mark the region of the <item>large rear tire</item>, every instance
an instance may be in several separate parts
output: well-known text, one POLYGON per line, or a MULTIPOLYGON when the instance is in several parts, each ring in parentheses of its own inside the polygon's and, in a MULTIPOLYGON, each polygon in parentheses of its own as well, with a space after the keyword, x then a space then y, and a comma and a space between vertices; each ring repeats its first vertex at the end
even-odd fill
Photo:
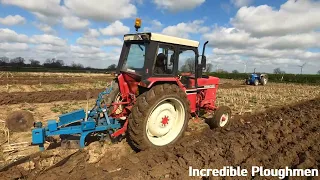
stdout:
POLYGON ((266 85, 268 80, 267 78, 263 77, 261 79, 261 83, 262 85, 266 85))
POLYGON ((188 125, 188 122, 191 116, 190 113, 190 104, 185 92, 184 92, 176 85, 163 84, 155 86, 148 91, 139 96, 128 118, 129 121, 128 126, 128 139, 131 145, 133 145, 135 149, 141 150, 173 144, 183 137, 185 131, 188 125))
MULTIPOLYGON (((108 94, 103 96, 104 102, 104 103, 109 104, 113 103, 120 102, 122 101, 121 96, 120 90, 119 87, 119 83, 118 85, 117 81, 113 80, 112 83, 112 91, 108 94)), ((116 109, 115 114, 119 114, 121 113, 123 109, 123 105, 119 105, 117 108, 117 111, 116 109)), ((111 106, 107 109, 109 110, 108 115, 111 115, 114 109, 114 106, 111 106)))

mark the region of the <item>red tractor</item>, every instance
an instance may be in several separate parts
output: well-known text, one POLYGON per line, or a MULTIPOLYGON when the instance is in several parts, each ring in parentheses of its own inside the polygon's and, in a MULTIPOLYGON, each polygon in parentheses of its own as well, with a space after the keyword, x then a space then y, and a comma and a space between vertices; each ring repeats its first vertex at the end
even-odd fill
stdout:
POLYGON ((124 42, 117 68, 116 77, 112 82, 111 88, 99 94, 96 104, 93 109, 85 113, 84 109, 61 115, 59 123, 54 120, 49 120, 46 127, 43 127, 42 122, 35 122, 32 132, 32 144, 39 145, 40 149, 44 151, 44 143, 48 136, 60 135, 62 141, 72 134, 80 135, 80 147, 85 147, 86 137, 90 134, 96 134, 104 138, 107 133, 112 139, 122 138, 125 134, 131 144, 138 150, 144 150, 151 147, 165 146, 174 143, 182 137, 192 116, 197 117, 204 112, 214 115, 206 121, 211 128, 224 127, 230 124, 231 110, 228 106, 216 107, 216 95, 220 78, 203 75, 203 71, 206 67, 206 56, 204 56, 205 48, 208 42, 204 43, 202 55, 199 54, 198 50, 199 42, 155 33, 138 33, 124 35, 124 42), (201 56, 201 62, 198 61, 201 56))
POLYGON ((212 118, 206 121, 211 128, 226 127, 229 123, 231 115, 231 110, 228 106, 219 107, 215 107, 217 88, 218 90, 219 78, 205 75, 202 74, 206 66, 206 56, 204 56, 205 49, 207 42, 204 45, 200 64, 198 59, 200 56, 198 50, 199 42, 190 40, 153 33, 137 33, 124 35, 124 42, 117 69, 117 77, 114 79, 111 93, 104 97, 105 103, 110 105, 108 115, 114 118, 125 120, 124 127, 112 136, 117 136, 127 131, 127 137, 132 144, 138 149, 143 150, 150 147, 163 146, 174 143, 182 137, 192 116, 198 116, 201 111, 209 112, 213 114, 212 118), (192 61, 191 72, 183 73, 179 72, 179 69, 185 69, 192 61), (189 61, 189 64, 183 64, 183 61, 189 61))

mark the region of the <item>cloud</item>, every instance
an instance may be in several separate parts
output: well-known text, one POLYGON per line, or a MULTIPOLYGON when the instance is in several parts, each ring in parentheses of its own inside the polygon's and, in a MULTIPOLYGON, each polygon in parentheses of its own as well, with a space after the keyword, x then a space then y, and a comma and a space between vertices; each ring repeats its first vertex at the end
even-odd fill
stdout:
POLYGON ((50 16, 44 15, 40 13, 36 12, 32 12, 32 14, 34 14, 39 21, 49 25, 55 25, 61 22, 61 17, 57 16, 50 16))
POLYGON ((131 2, 130 4, 130 0, 107 0, 109 1, 93 0, 88 1, 86 0, 64 0, 65 6, 74 14, 78 16, 83 18, 90 19, 98 21, 103 21, 112 22, 121 19, 131 18, 137 14, 137 10, 135 6, 131 2))
POLYGON ((99 39, 91 37, 81 37, 77 39, 76 43, 80 45, 91 46, 95 47, 110 46, 122 46, 122 41, 118 38, 101 39, 99 39))
POLYGON ((252 37, 250 33, 244 32, 246 31, 233 28, 217 27, 211 32, 207 33, 203 35, 203 38, 209 41, 209 45, 219 48, 242 48, 251 47, 271 49, 302 49, 318 47, 320 48, 320 32, 316 32, 295 34, 290 34, 282 36, 267 36, 258 38, 256 37, 252 37))
POLYGON ((218 63, 225 68, 229 68, 232 63, 232 68, 240 68, 246 60, 249 66, 253 69, 253 67, 259 67, 260 71, 267 71, 272 72, 274 68, 280 67, 286 71, 293 73, 298 71, 297 67, 305 62, 309 65, 309 73, 316 72, 320 66, 319 62, 320 56, 320 34, 319 30, 320 26, 319 14, 320 2, 305 0, 300 0, 296 1, 290 0, 285 3, 277 10, 267 5, 263 5, 256 7, 243 7, 239 9, 235 17, 230 20, 231 27, 216 26, 213 30, 203 34, 202 38, 209 41, 209 47, 213 47, 212 55, 210 55, 212 61, 218 63))
POLYGON ((251 4, 253 1, 254 0, 231 0, 231 2, 234 6, 239 7, 247 6, 251 4))
POLYGON ((193 20, 195 21, 185 23, 185 22, 180 23, 176 25, 165 27, 162 31, 163 34, 174 36, 182 38, 189 38, 190 36, 190 34, 203 33, 209 31, 209 27, 207 27, 203 25, 204 21, 202 20, 193 20))
POLYGON ((79 17, 71 16, 65 16, 67 17, 63 17, 62 20, 63 26, 67 29, 75 31, 77 30, 81 30, 87 28, 90 24, 90 22, 88 20, 84 19, 80 19, 79 17))
POLYGON ((204 33, 203 38, 209 41, 209 45, 214 46, 212 47, 227 48, 232 47, 237 48, 246 47, 252 45, 250 46, 257 44, 257 40, 251 37, 250 34, 242 30, 240 30, 233 28, 220 27, 216 27, 213 31, 209 33, 204 33))
POLYGON ((99 48, 86 46, 76 46, 72 45, 70 46, 71 52, 75 53, 84 54, 94 54, 102 52, 103 51, 99 48))
POLYGON ((163 9, 168 10, 171 12, 177 12, 190 10, 195 8, 199 6, 205 2, 205 0, 183 0, 185 1, 177 0, 153 0, 153 1, 157 6, 159 8, 163 9))
POLYGON ((41 44, 36 46, 35 45, 35 50, 38 51, 54 52, 60 52, 58 53, 65 52, 67 51, 67 46, 57 46, 50 44, 41 44))
POLYGON ((28 50, 29 46, 28 48, 28 44, 24 43, 0 43, 0 51, 9 52, 19 51, 23 51, 28 50))
POLYGON ((46 24, 40 23, 36 23, 35 26, 42 31, 47 34, 56 34, 56 31, 50 26, 46 24))
POLYGON ((280 36, 288 34, 297 33, 309 32, 315 29, 320 28, 320 1, 302 0, 288 0, 285 4, 281 5, 280 9, 276 10, 271 7, 266 5, 262 5, 257 7, 244 7, 240 8, 235 17, 231 19, 231 24, 235 27, 246 31, 250 33, 254 36, 260 37, 265 36, 280 36))
POLYGON ((45 35, 36 35, 32 36, 30 41, 32 42, 30 43, 37 44, 49 44, 57 46, 65 46, 67 45, 67 41, 59 37, 47 34, 43 34, 45 35))
POLYGON ((15 16, 9 15, 3 18, 0 18, 0 24, 5 24, 3 25, 11 26, 20 24, 24 24, 26 23, 26 19, 23 17, 19 15, 13 15, 15 16))
POLYGON ((83 38, 90 38, 97 39, 98 46, 96 47, 91 45, 93 41, 87 40, 88 44, 70 45, 67 40, 61 38, 56 36, 47 34, 37 35, 33 35, 29 37, 23 34, 19 34, 14 31, 10 29, 0 29, 0 51, 2 55, 10 58, 21 57, 25 59, 35 59, 44 62, 48 58, 55 58, 62 59, 67 64, 71 64, 72 61, 83 64, 85 66, 89 66, 97 68, 106 67, 110 64, 115 63, 118 59, 120 54, 119 51, 122 41, 118 38, 104 38, 98 39, 99 33, 96 29, 88 29, 84 34, 83 38), (107 51, 100 49, 104 46, 108 47, 107 51), (112 48, 113 45, 117 48, 112 48))
POLYGON ((3 42, 11 42, 24 43, 28 43, 29 41, 29 39, 27 35, 22 34, 18 34, 14 31, 10 29, 0 29, 0 41, 3 42))
POLYGON ((1 0, 1 3, 7 5, 12 5, 20 7, 28 11, 35 12, 45 15, 52 16, 58 16, 65 13, 65 9, 61 6, 60 5, 60 0, 47 0, 43 1, 35 0, 28 0, 28 2, 26 2, 22 0, 1 0))
POLYGON ((103 40, 103 45, 106 46, 122 46, 123 43, 121 39, 117 38, 109 38, 111 39, 107 39, 103 40))
POLYGON ((152 20, 149 24, 151 25, 151 27, 145 26, 147 27, 144 27, 143 31, 147 32, 145 31, 147 31, 151 32, 149 31, 153 32, 158 31, 162 29, 163 25, 160 21, 156 20, 152 20))
POLYGON ((30 12, 36 16, 40 21, 51 25, 55 24, 59 22, 61 17, 62 17, 69 13, 68 9, 65 7, 60 5, 60 0, 45 0, 41 1, 37 0, 30 0, 26 3, 25 1, 19 0, 0 0, 2 4, 6 5, 10 5, 17 6, 26 10, 30 12))
POLYGON ((124 25, 123 24, 123 23, 119 21, 116 21, 114 22, 105 28, 101 29, 99 29, 102 34, 104 35, 111 36, 117 36, 126 34, 130 32, 130 28, 124 25))
POLYGON ((88 37, 99 37, 101 35, 99 31, 96 29, 88 29, 85 33, 85 35, 83 36, 88 37))
POLYGON ((221 49, 217 48, 213 50, 214 55, 215 54, 222 55, 240 55, 252 57, 257 58, 266 58, 269 60, 264 62, 267 64, 280 63, 289 63, 287 62, 282 62, 278 60, 285 59, 294 59, 299 60, 295 62, 308 61, 317 61, 320 57, 320 53, 316 53, 308 52, 301 50, 293 49, 295 50, 276 50, 262 49, 258 48, 253 50, 252 48, 238 49, 221 49))

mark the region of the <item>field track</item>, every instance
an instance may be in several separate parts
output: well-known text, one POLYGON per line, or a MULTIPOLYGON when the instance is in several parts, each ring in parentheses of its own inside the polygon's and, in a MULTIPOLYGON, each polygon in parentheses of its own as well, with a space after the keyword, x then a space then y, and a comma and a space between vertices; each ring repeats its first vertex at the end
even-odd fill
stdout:
MULTIPOLYGON (((0 105, 16 104, 23 103, 47 103, 57 101, 78 100, 86 100, 87 98, 87 93, 91 94, 90 95, 89 97, 90 99, 95 98, 97 98, 98 94, 104 90, 105 89, 94 89, 88 90, 85 89, 81 90, 62 90, 48 91, 26 92, 13 92, 9 93, 5 92, 0 93, 0 105)), ((234 85, 230 84, 222 84, 218 87, 224 89, 231 88, 235 88, 244 87, 242 86, 234 85)))
POLYGON ((47 103, 57 101, 79 100, 86 100, 87 98, 87 93, 89 93, 89 99, 96 98, 97 98, 98 94, 104 90, 105 89, 94 89, 92 90, 71 90, 73 91, 65 90, 48 91, 30 92, 20 92, 4 93, 0 93, 0 105, 16 104, 23 103, 47 103))
MULTIPOLYGON (((252 166, 262 166, 265 168, 283 168, 288 165, 291 168, 314 168, 319 169, 320 165, 320 136, 319 132, 320 124, 320 98, 319 98, 286 107, 270 109, 266 112, 245 117, 242 117, 246 123, 243 124, 238 121, 232 125, 229 130, 211 130, 207 129, 200 133, 192 133, 184 138, 174 146, 152 150, 149 150, 128 156, 124 156, 119 160, 111 160, 108 155, 104 156, 103 160, 97 164, 90 164, 86 163, 87 152, 81 152, 74 155, 65 163, 60 166, 47 171, 42 174, 38 174, 39 170, 34 170, 30 173, 14 167, 5 172, 0 172, 0 179, 9 179, 9 177, 23 177, 27 179, 66 179, 70 178, 75 179, 113 179, 164 179, 160 177, 167 177, 167 179, 191 179, 188 175, 188 167, 199 168, 222 168, 222 166, 240 166, 246 169, 250 172, 252 166)), ((254 179, 265 179, 267 177, 255 177, 254 179)), ((250 179, 247 176, 238 179, 250 179)), ((280 179, 276 177, 269 179, 280 179)))
POLYGON ((100 81, 109 81, 113 78, 111 77, 102 76, 92 77, 49 77, 36 77, 33 76, 29 77, 21 77, 5 78, 1 78, 0 81, 0 85, 8 85, 6 84, 13 85, 35 85, 40 83, 41 81, 41 84, 62 84, 81 83, 92 83, 100 81))

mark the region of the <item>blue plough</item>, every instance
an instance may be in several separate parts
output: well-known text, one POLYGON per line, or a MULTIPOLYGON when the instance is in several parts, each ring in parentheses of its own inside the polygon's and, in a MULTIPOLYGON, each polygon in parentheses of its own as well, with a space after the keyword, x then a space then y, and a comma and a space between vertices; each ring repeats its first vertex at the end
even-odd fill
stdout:
MULTIPOLYGON (((65 114, 59 116, 59 121, 53 120, 48 120, 47 124, 44 128, 41 122, 34 122, 34 128, 32 131, 32 145, 38 145, 41 151, 45 150, 44 145, 47 137, 60 135, 61 140, 64 135, 76 135, 80 136, 79 143, 81 149, 85 147, 86 138, 89 134, 94 133, 104 134, 106 133, 110 135, 117 129, 121 128, 121 125, 118 120, 108 117, 108 110, 106 105, 102 106, 103 95, 109 94, 112 90, 112 86, 99 94, 94 107, 86 114, 84 109, 81 109, 65 114), (103 116, 101 117, 101 113, 103 116)), ((104 136, 102 134, 102 139, 104 136)))

